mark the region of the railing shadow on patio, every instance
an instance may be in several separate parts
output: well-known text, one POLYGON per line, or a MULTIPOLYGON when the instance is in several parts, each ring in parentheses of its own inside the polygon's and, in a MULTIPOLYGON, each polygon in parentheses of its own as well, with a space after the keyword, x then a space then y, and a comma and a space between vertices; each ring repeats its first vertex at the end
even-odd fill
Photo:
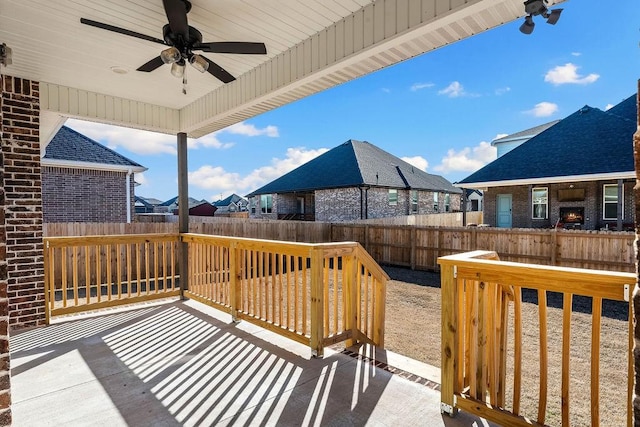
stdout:
POLYGON ((591 304, 590 310, 580 309, 591 315, 591 333, 583 333, 579 340, 588 342, 587 358, 590 362, 590 377, 585 383, 590 401, 590 412, 581 423, 599 427, 601 420, 600 408, 602 404, 617 406, 623 414, 626 405, 627 425, 631 425, 633 382, 633 309, 629 293, 636 279, 636 274, 527 264, 501 261, 494 251, 476 251, 441 257, 442 321, 441 411, 454 416, 459 409, 505 425, 522 426, 544 426, 548 415, 550 368, 550 346, 561 346, 560 388, 556 397, 560 402, 559 414, 562 425, 571 425, 571 359, 576 357, 572 337, 572 313, 576 312, 573 302, 575 296, 587 297, 591 304), (605 300, 627 302, 628 346, 626 353, 626 402, 601 402, 600 376, 601 334, 603 304, 605 300), (552 337, 548 334, 549 319, 547 297, 552 294, 562 298, 560 336, 552 337), (526 374, 539 378, 537 400, 533 401, 538 410, 529 409, 528 417, 523 414, 523 379, 526 374), (523 330, 523 289, 536 294, 537 325, 531 330, 523 330), (530 361, 523 361, 523 339, 525 335, 537 341, 537 352, 530 361))
MULTIPOLYGON (((92 416, 102 420, 104 410, 126 425, 165 425, 272 424, 289 425, 362 424, 374 414, 378 416, 397 411, 397 401, 380 401, 392 375, 375 368, 372 364, 333 355, 320 360, 303 356, 304 346, 290 341, 280 340, 287 348, 278 347, 269 337, 273 333, 266 331, 256 334, 257 328, 247 323, 236 324, 220 317, 211 317, 212 310, 198 302, 177 302, 85 319, 53 324, 46 328, 22 331, 12 338, 13 377, 15 382, 36 385, 30 390, 20 386, 14 391, 15 423, 25 421, 24 414, 28 414, 29 422, 45 422, 59 425, 77 422, 88 422, 92 416), (43 400, 59 410, 47 413, 43 400)), ((371 349, 377 360, 384 360, 384 351, 371 349)))

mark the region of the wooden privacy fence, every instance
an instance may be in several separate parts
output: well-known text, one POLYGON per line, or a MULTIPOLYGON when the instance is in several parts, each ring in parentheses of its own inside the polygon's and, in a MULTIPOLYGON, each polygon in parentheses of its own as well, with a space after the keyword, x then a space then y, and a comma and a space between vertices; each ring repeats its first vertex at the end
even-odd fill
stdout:
MULTIPOLYGON (((428 270, 439 270, 437 259, 444 256, 476 250, 488 250, 497 252, 502 260, 559 266, 633 272, 635 268, 634 233, 627 232, 533 229, 507 229, 487 227, 428 227, 381 225, 377 224, 317 223, 289 221, 265 221, 226 219, 217 219, 213 222, 195 222, 193 217, 190 226, 190 232, 202 234, 314 243, 351 241, 360 243, 378 263, 428 270)), ((53 223, 44 225, 44 236, 69 236, 154 233, 178 233, 177 223, 94 224, 76 223, 53 223)))
MULTIPOLYGON (((600 333, 603 300, 629 301, 629 291, 636 279, 635 274, 534 265, 500 261, 496 252, 478 251, 439 258, 442 269, 442 346, 441 389, 442 411, 454 415, 458 408, 503 425, 524 426, 544 426, 547 412, 548 392, 548 347, 555 344, 549 341, 547 331, 547 293, 552 292, 562 293, 563 309, 562 321, 561 404, 562 426, 570 426, 570 373, 572 300, 574 295, 590 297, 592 301, 592 321, 590 363, 591 426, 600 426, 600 404, 610 405, 615 403, 600 401, 600 333), (534 370, 533 374, 539 377, 538 413, 529 419, 521 415, 520 400, 524 370, 534 370), (522 312, 522 289, 531 289, 537 292, 539 331, 523 331, 522 312), (539 366, 522 362, 522 335, 539 336, 539 366), (513 360, 507 363, 507 354, 513 354, 513 360), (507 384, 507 377, 513 378, 513 384, 507 384), (513 372, 507 372, 507 366, 513 366, 513 372), (513 334, 512 340, 508 340, 509 333, 513 334), (507 390, 512 395, 507 400, 507 390), (509 331, 509 325, 513 325, 513 331, 509 331)), ((627 402, 628 425, 631 425, 633 378, 633 309, 629 303, 629 336, 627 402)))
POLYGON ((478 250, 496 251, 502 260, 559 266, 631 272, 635 271, 634 233, 567 230, 527 229, 509 229, 486 227, 455 227, 451 228, 348 224, 332 224, 331 241, 358 241, 378 263, 409 267, 413 269, 438 270, 438 257, 478 250))
POLYGON ((178 286, 179 274, 177 264, 177 246, 179 239, 178 234, 65 237, 48 237, 44 239, 45 290, 47 324, 51 316, 60 315, 129 303, 178 295, 179 291, 178 286))
POLYGON ((384 346, 384 330, 386 287, 387 275, 358 243, 316 244, 294 243, 191 234, 185 234, 182 239, 189 244, 189 289, 184 293, 188 297, 229 312, 236 319, 246 320, 311 347, 313 355, 322 356, 325 346, 345 341, 350 345, 355 342, 368 342, 380 347, 384 346))

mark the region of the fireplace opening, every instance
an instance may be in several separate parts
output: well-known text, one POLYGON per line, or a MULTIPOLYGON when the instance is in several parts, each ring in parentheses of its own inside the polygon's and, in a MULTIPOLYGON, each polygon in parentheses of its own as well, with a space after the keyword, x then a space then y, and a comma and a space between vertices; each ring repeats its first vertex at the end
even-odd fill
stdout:
POLYGON ((584 207, 560 207, 560 222, 566 224, 577 224, 584 225, 584 207))

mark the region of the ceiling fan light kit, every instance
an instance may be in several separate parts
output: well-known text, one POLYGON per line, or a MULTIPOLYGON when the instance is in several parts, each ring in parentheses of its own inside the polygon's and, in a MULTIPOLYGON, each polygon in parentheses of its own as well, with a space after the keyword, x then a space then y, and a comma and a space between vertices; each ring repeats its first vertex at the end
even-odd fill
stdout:
POLYGON ((184 76, 185 66, 187 61, 195 68, 202 73, 207 72, 224 83, 228 83, 236 79, 223 68, 205 56, 193 53, 199 51, 209 53, 232 54, 267 54, 265 43, 249 42, 202 42, 202 33, 195 28, 188 25, 187 14, 191 9, 192 5, 188 0, 162 0, 163 6, 169 23, 162 28, 163 40, 144 34, 96 21, 84 18, 80 20, 83 24, 164 45, 169 47, 161 51, 160 55, 154 58, 137 68, 137 71, 146 72, 151 72, 165 64, 171 64, 171 74, 177 77, 184 76))

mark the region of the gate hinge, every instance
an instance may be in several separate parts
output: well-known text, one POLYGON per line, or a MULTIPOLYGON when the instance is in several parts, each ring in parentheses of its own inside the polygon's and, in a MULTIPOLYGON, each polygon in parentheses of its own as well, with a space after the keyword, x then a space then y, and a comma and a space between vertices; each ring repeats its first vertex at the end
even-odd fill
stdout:
POLYGON ((453 277, 456 278, 457 278, 457 266, 454 265, 453 268, 453 277))
POLYGON ((447 414, 452 417, 454 417, 455 416, 457 411, 454 408, 454 407, 456 403, 456 396, 454 396, 453 403, 453 405, 443 402, 442 401, 440 405, 441 413, 443 414, 447 414))
POLYGON ((628 302, 630 301, 630 291, 631 287, 629 284, 625 284, 624 287, 624 300, 628 302))

